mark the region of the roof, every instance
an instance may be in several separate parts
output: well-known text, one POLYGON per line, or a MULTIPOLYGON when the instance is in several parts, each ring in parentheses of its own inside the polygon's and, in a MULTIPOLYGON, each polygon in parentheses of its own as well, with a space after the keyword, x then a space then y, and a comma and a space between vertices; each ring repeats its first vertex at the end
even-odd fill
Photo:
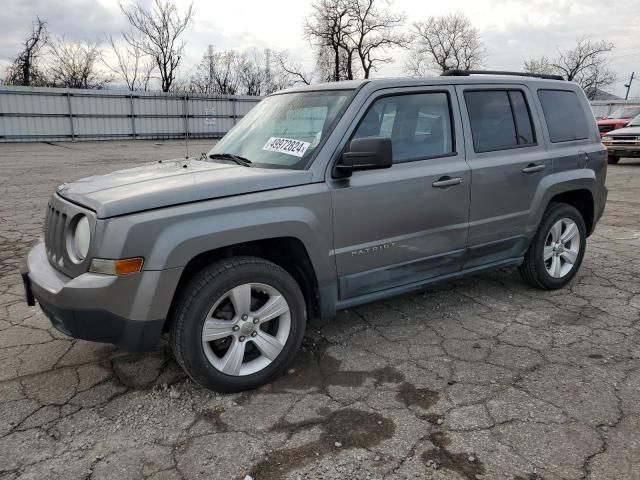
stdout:
POLYGON ((600 89, 596 89, 596 91, 594 92, 592 100, 622 100, 622 98, 620 97, 600 89))
POLYGON ((408 77, 361 79, 299 86, 295 86, 276 93, 288 93, 302 91, 320 91, 325 90, 356 89, 365 85, 371 86, 373 89, 432 85, 485 84, 503 84, 508 83, 553 85, 567 87, 576 85, 575 83, 562 80, 557 80, 534 78, 517 75, 491 75, 477 74, 479 75, 457 76, 408 77))

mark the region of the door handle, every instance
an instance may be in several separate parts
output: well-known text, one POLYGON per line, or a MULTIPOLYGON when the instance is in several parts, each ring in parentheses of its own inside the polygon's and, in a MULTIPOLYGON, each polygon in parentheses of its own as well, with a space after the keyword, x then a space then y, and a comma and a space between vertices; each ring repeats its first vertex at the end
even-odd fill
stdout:
POLYGON ((546 165, 542 164, 530 164, 526 166, 528 167, 522 168, 522 172, 527 174, 539 172, 544 170, 546 165))
POLYGON ((444 176, 437 180, 433 182, 432 185, 435 188, 444 188, 461 184, 463 179, 460 177, 454 177, 444 176))

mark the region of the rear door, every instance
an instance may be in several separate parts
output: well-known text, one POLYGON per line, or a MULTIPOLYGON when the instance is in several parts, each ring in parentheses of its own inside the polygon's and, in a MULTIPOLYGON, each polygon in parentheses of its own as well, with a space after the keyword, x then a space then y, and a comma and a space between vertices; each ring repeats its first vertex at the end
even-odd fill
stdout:
POLYGON ((453 86, 439 86, 407 89, 386 89, 373 94, 362 108, 361 113, 344 138, 344 145, 353 138, 368 137, 390 137, 392 142, 393 166, 389 169, 354 172, 350 178, 329 178, 334 221, 334 251, 339 279, 339 294, 341 299, 357 297, 401 286, 420 282, 428 278, 459 271, 464 259, 467 237, 470 194, 470 172, 465 160, 460 117, 453 86))
POLYGON ((464 269, 495 263, 523 255, 530 235, 530 218, 536 192, 540 183, 552 171, 552 165, 548 157, 537 114, 529 89, 523 85, 460 85, 456 87, 467 135, 467 159, 472 171, 471 202, 469 224, 469 250, 464 269))

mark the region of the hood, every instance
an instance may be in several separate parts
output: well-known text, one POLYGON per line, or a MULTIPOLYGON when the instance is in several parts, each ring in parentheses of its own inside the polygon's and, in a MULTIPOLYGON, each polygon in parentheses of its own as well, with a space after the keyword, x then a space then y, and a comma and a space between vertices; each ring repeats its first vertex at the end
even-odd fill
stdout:
POLYGON ((640 126, 635 126, 631 127, 628 127, 622 128, 608 132, 605 134, 606 136, 619 135, 636 135, 640 136, 640 126))
POLYGON ((96 211, 98 218, 105 218, 174 205, 241 194, 302 185, 311 182, 311 172, 304 170, 270 169, 196 160, 172 160, 153 163, 104 175, 93 176, 59 186, 57 192, 60 196, 96 211))
POLYGON ((628 118, 624 119, 602 119, 597 121, 598 126, 599 125, 613 125, 626 124, 631 121, 631 118, 628 118))

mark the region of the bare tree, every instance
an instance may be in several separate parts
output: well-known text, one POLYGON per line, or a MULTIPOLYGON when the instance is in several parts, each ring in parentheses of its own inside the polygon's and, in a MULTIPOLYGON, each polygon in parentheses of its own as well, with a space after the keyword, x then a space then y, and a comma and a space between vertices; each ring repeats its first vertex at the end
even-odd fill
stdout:
MULTIPOLYGON (((369 78, 371 71, 376 70, 378 65, 391 62, 393 58, 385 54, 392 47, 406 47, 409 42, 407 35, 399 30, 405 19, 404 14, 392 12, 388 9, 382 9, 375 7, 376 0, 352 0, 347 3, 354 27, 352 32, 347 35, 348 43, 355 51, 360 61, 363 74, 365 79, 369 78)), ((347 47, 347 51, 351 50, 347 47)))
POLYGON ((313 80, 313 72, 309 72, 305 71, 300 63, 291 61, 285 52, 282 52, 275 57, 275 61, 279 70, 281 70, 283 76, 287 77, 289 85, 303 84, 304 85, 310 85, 313 80))
POLYGON ((240 85, 240 79, 238 74, 240 61, 239 56, 234 50, 224 51, 214 51, 211 45, 206 53, 203 57, 190 81, 189 89, 200 93, 217 94, 234 95, 239 93, 240 85))
POLYGON ((315 48, 318 62, 325 68, 330 66, 331 72, 329 80, 336 81, 354 78, 353 59, 355 50, 349 40, 350 36, 355 33, 355 22, 351 14, 349 0, 316 0, 312 5, 312 10, 305 24, 304 31, 307 38, 315 48))
POLYGON ((415 36, 409 59, 405 67, 407 73, 417 76, 424 76, 430 71, 438 71, 443 72, 450 69, 470 70, 482 66, 485 56, 484 46, 478 31, 464 14, 459 12, 439 17, 432 17, 423 22, 414 23, 414 32, 415 36))
POLYGON ((604 41, 595 41, 583 36, 583 38, 578 39, 574 48, 561 51, 558 58, 552 63, 556 72, 564 76, 567 80, 574 81, 582 87, 589 98, 593 98, 597 90, 613 83, 616 79, 614 73, 609 69, 605 55, 614 48, 613 43, 604 41))
POLYGON ((181 60, 185 45, 184 41, 180 41, 180 37, 192 20, 194 12, 192 3, 182 14, 171 0, 154 0, 153 5, 149 10, 140 3, 126 6, 121 3, 120 7, 133 28, 139 32, 141 38, 128 34, 124 35, 126 40, 130 45, 138 47, 143 53, 152 57, 156 64, 160 75, 162 92, 170 91, 176 78, 177 70, 181 60))
POLYGON ((538 58, 534 58, 524 62, 524 70, 529 73, 547 75, 558 73, 557 72, 550 59, 545 56, 538 58))
POLYGON ((67 41, 62 37, 51 43, 51 62, 50 69, 51 82, 54 86, 87 89, 102 89, 113 79, 99 71, 98 67, 101 56, 100 43, 87 41, 80 43, 67 41))
POLYGON ((145 55, 137 42, 133 44, 127 42, 122 46, 118 46, 116 42, 111 35, 107 39, 114 57, 113 61, 108 61, 103 58, 103 63, 118 77, 125 82, 129 90, 133 91, 138 90, 148 90, 152 73, 156 66, 152 59, 145 55))
POLYGON ((593 99, 599 90, 615 82, 616 78, 614 73, 609 68, 605 55, 615 47, 612 43, 604 41, 595 41, 585 37, 576 40, 576 45, 572 48, 560 51, 557 58, 552 60, 544 56, 538 59, 532 59, 524 63, 525 70, 530 73, 551 74, 560 75, 570 81, 574 81, 580 85, 589 99, 593 99))
POLYGON ((32 86, 40 86, 46 84, 46 79, 39 62, 42 52, 48 41, 47 23, 36 16, 36 20, 32 24, 32 31, 24 42, 23 50, 14 58, 11 65, 7 68, 6 77, 6 82, 13 85, 32 86))

